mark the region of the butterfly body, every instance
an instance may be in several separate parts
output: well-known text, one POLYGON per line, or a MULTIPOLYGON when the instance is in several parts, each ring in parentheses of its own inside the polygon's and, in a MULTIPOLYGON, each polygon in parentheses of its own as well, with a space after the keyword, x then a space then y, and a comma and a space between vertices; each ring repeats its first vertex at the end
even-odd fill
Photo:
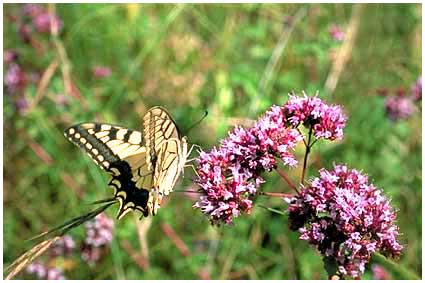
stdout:
POLYGON ((144 216, 155 215, 164 195, 168 195, 172 190, 185 165, 188 152, 186 137, 182 137, 172 117, 164 108, 158 106, 150 109, 143 118, 143 128, 142 132, 115 125, 102 123, 83 123, 75 125, 65 130, 65 136, 72 142, 84 150, 96 164, 111 175, 110 185, 114 190, 114 197, 119 200, 120 206, 117 216, 118 220, 130 211, 135 210, 141 212, 144 216))

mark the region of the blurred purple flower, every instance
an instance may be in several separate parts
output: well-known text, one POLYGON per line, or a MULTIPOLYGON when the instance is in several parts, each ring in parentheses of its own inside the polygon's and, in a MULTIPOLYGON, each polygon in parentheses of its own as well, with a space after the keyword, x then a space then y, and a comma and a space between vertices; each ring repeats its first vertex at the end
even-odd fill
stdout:
POLYGON ((314 136, 318 139, 323 138, 331 140, 340 140, 343 136, 343 130, 347 119, 340 106, 334 105, 329 105, 325 103, 319 98, 317 96, 313 97, 308 97, 304 92, 304 97, 299 97, 294 95, 290 95, 290 98, 283 107, 284 119, 285 123, 294 126, 292 127, 297 127, 301 124, 308 128, 312 127, 314 136))
POLYGON ((18 58, 18 53, 16 51, 12 50, 8 49, 10 50, 4 50, 3 55, 3 60, 5 65, 7 65, 15 62, 18 58))
POLYGON ((31 41, 31 37, 32 29, 30 25, 24 24, 19 27, 18 34, 22 40, 26 43, 30 43, 31 41))
POLYGON ((390 280, 391 278, 391 276, 389 274, 382 266, 374 264, 373 266, 372 264, 372 268, 373 278, 376 280, 390 280))
POLYGON ((412 88, 412 94, 414 101, 418 101, 422 100, 422 79, 420 76, 413 85, 412 88))
POLYGON ((113 236, 114 221, 103 213, 97 216, 92 220, 85 223, 86 231, 86 238, 83 243, 81 248, 82 252, 82 259, 89 263, 93 263, 99 260, 101 254, 102 248, 109 244, 112 240, 113 236))
POLYGON ((95 247, 95 246, 84 243, 83 244, 81 250, 81 258, 86 262, 90 264, 94 264, 100 259, 102 252, 102 247, 95 247))
POLYGON ((57 93, 54 97, 55 104, 58 106, 62 106, 61 107, 65 106, 69 104, 69 101, 68 96, 62 93, 58 94, 57 93))
POLYGON ((96 78, 103 78, 108 77, 112 75, 112 72, 110 68, 105 66, 97 66, 92 69, 93 76, 96 78))
POLYGON ((49 250, 50 251, 50 255, 54 257, 59 256, 69 256, 75 247, 75 243, 72 237, 67 235, 65 235, 58 240, 53 243, 49 250))
POLYGON ((29 104, 27 99, 25 99, 27 98, 23 96, 21 97, 16 98, 15 103, 16 110, 21 114, 24 114, 29 107, 29 104))
POLYGON ((57 268, 49 268, 47 271, 47 275, 45 279, 50 280, 64 280, 66 279, 64 275, 63 276, 63 271, 57 268))
POLYGON ((284 124, 282 108, 274 105, 269 111, 257 121, 253 127, 246 129, 237 126, 230 134, 228 138, 224 139, 218 149, 214 147, 210 152, 201 152, 198 161, 197 171, 200 177, 195 181, 201 188, 202 194, 199 201, 195 203, 194 208, 200 208, 202 212, 208 216, 212 223, 216 224, 222 222, 229 224, 242 213, 250 213, 252 206, 252 199, 263 180, 259 175, 263 172, 276 168, 277 158, 281 159, 285 165, 294 166, 298 163, 291 152, 298 141, 303 139, 295 129, 287 129, 284 124))
POLYGON ((59 32, 62 29, 63 25, 62 21, 61 21, 57 15, 52 15, 46 12, 45 12, 38 15, 33 18, 33 24, 36 30, 41 33, 50 33, 51 29, 51 26, 56 26, 59 32))
POLYGON ((35 274, 37 278, 41 279, 46 277, 47 273, 47 267, 42 264, 43 263, 37 262, 33 262, 26 267, 26 272, 30 274, 35 274))
POLYGON ((26 75, 25 73, 18 64, 13 63, 11 64, 10 64, 6 72, 4 79, 4 83, 9 93, 14 93, 18 90, 25 87, 26 83, 26 75))
POLYGON ((39 262, 33 262, 27 266, 26 271, 29 274, 34 274, 38 279, 51 280, 64 280, 66 279, 63 274, 63 271, 57 268, 50 268, 39 262))
POLYGON ((85 243, 92 245, 96 247, 103 245, 109 244, 112 240, 113 236, 114 221, 103 213, 95 217, 95 219, 91 221, 85 222, 86 232, 86 236, 85 243))
POLYGON ((344 40, 345 34, 341 27, 335 24, 332 24, 329 28, 329 34, 334 40, 338 41, 342 41, 344 40))
POLYGON ((291 201, 288 209, 289 215, 289 226, 291 230, 297 230, 301 233, 300 238, 316 246, 323 256, 333 258, 338 265, 340 274, 356 278, 362 274, 373 252, 378 251, 387 256, 399 256, 403 247, 397 242, 398 228, 394 223, 396 216, 388 201, 382 194, 381 190, 368 183, 368 178, 355 169, 349 169, 344 165, 335 165, 333 170, 329 171, 323 169, 319 170, 320 177, 313 179, 310 185, 302 188, 300 192, 291 201))
POLYGON ((23 5, 23 13, 27 16, 31 18, 34 18, 39 15, 45 12, 45 10, 41 5, 37 4, 28 3, 23 5))
POLYGON ((393 121, 402 120, 408 119, 412 114, 414 110, 414 105, 411 97, 403 96, 389 96, 386 98, 385 105, 386 115, 387 115, 389 119, 393 121))

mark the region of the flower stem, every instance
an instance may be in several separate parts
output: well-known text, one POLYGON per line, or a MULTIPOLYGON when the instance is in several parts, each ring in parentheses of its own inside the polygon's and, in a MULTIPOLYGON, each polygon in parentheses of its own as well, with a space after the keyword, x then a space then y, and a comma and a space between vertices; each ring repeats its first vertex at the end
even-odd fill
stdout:
POLYGON ((310 125, 308 136, 308 140, 306 145, 306 149, 303 163, 303 167, 301 179, 301 184, 304 184, 306 169, 308 160, 308 156, 310 152, 311 147, 310 142, 311 144, 312 128, 310 125))
POLYGON ((284 197, 292 198, 293 196, 293 195, 285 193, 273 192, 258 192, 258 195, 264 195, 272 197, 277 197, 286 198, 284 197))
POLYGON ((295 185, 289 177, 289 176, 286 175, 284 171, 279 168, 276 168, 276 170, 280 176, 284 179, 290 188, 294 190, 298 193, 298 191, 295 185))

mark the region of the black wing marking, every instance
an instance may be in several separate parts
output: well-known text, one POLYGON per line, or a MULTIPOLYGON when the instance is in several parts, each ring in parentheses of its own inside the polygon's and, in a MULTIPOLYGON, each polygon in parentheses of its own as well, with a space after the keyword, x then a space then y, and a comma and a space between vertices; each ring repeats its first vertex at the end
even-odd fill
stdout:
POLYGON ((146 155, 146 148, 143 144, 144 142, 143 135, 139 132, 122 127, 108 124, 90 123, 83 123, 71 127, 65 130, 65 136, 72 142, 83 149, 92 159, 97 164, 103 169, 112 175, 109 185, 115 190, 114 196, 120 201, 120 206, 117 217, 120 219, 130 210, 140 210, 145 216, 148 213, 147 206, 150 188, 152 187, 152 177, 153 171, 148 170, 146 155))

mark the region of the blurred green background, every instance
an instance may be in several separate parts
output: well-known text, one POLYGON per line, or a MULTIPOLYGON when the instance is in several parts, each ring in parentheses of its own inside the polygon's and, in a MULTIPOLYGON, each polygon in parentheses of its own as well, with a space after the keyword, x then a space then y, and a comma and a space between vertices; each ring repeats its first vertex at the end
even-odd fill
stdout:
MULTIPOLYGON (((5 4, 3 13, 4 49, 18 52, 17 64, 26 75, 25 82, 12 92, 4 87, 3 106, 4 128, 3 257, 5 267, 35 243, 25 240, 46 229, 89 210, 88 202, 111 196, 112 190, 106 186, 108 177, 82 152, 63 137, 63 130, 73 124, 85 121, 100 121, 118 124, 135 129, 141 129, 141 117, 150 106, 161 105, 169 109, 181 128, 189 128, 208 108, 209 116, 188 134, 189 141, 200 145, 206 150, 215 145, 236 124, 247 124, 272 105, 285 103, 291 90, 299 94, 303 90, 312 95, 318 90, 325 101, 341 105, 349 117, 344 139, 337 143, 321 142, 313 149, 308 177, 316 176, 319 168, 330 168, 335 161, 366 172, 377 187, 383 188, 397 210, 402 244, 406 245, 398 264, 421 276, 421 251, 421 108, 419 102, 408 120, 392 121, 385 116, 385 98, 376 94, 378 89, 404 89, 409 93, 411 86, 421 74, 421 4, 378 4, 359 6, 348 4, 244 4, 232 5, 154 4, 82 4, 42 5, 43 9, 57 14, 62 23, 57 36, 34 29, 25 31, 22 26, 31 25, 20 4, 5 4), (335 24, 345 34, 344 42, 335 38, 329 30, 335 24), (108 67, 103 75, 95 72, 98 66, 108 67), (337 79, 335 87, 329 82, 337 79)), ((193 208, 193 194, 173 193, 154 218, 139 222, 132 212, 116 224, 113 242, 98 264, 91 266, 85 263, 76 251, 70 258, 57 260, 55 264, 64 270, 68 279, 327 279, 320 255, 287 226, 287 218, 261 208, 259 204, 281 210, 287 208, 279 198, 258 198, 251 215, 237 218, 233 226, 211 227, 207 219, 193 208), (167 232, 168 224, 189 250, 182 253, 167 232)), ((285 183, 275 173, 265 176, 264 191, 289 192, 285 183)), ((194 190, 192 170, 188 169, 175 190, 194 190)), ((78 244, 84 239, 84 227, 70 232, 78 244)), ((300 168, 287 171, 294 181, 300 179, 300 168)), ((403 279, 398 272, 388 269, 391 278, 403 279)), ((115 218, 116 206, 106 212, 115 218)), ((363 278, 373 278, 369 267, 363 278)), ((17 278, 33 278, 22 272, 17 278)), ((302 147, 296 155, 302 158, 302 147)))

